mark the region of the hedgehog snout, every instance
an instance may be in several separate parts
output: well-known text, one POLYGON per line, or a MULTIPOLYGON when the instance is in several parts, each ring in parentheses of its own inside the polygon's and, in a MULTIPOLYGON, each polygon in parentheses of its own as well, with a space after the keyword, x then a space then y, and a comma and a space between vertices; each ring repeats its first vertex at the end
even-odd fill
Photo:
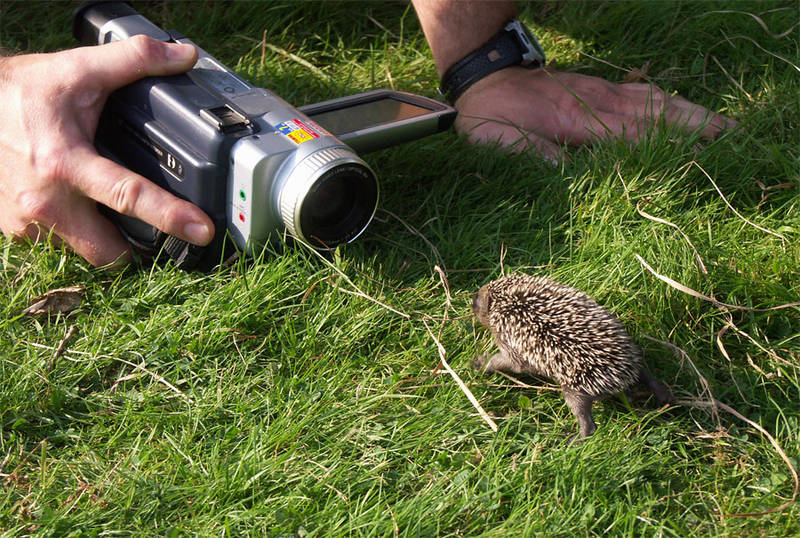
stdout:
POLYGON ((486 325, 488 320, 488 314, 489 302, 488 293, 485 287, 482 287, 475 295, 472 302, 472 310, 477 319, 481 324, 486 325))

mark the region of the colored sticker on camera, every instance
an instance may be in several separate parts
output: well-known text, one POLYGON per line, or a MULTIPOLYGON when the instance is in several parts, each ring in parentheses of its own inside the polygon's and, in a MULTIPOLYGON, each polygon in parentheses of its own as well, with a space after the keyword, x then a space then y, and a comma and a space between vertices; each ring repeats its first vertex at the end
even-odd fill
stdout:
POLYGON ((319 138, 319 134, 310 127, 297 119, 295 119, 278 124, 275 128, 290 139, 297 144, 301 144, 314 139, 319 138))
POLYGON ((306 124, 310 126, 317 133, 322 136, 331 136, 331 134, 325 129, 317 123, 311 120, 307 120, 306 124))

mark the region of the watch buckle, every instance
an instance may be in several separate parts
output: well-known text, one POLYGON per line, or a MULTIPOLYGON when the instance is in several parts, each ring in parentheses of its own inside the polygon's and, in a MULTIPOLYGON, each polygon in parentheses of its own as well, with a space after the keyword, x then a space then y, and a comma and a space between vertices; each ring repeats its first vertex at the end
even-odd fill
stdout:
POLYGON ((523 50, 521 65, 525 67, 544 67, 546 64, 546 57, 543 49, 535 36, 518 19, 514 19, 507 24, 504 29, 513 33, 519 42, 523 50))

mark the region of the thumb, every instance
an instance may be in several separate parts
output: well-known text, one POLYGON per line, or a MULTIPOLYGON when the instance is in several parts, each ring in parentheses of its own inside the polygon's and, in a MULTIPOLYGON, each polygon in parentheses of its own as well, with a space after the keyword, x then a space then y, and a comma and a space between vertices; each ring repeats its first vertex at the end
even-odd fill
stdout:
POLYGON ((198 53, 194 45, 163 42, 144 35, 138 35, 131 38, 102 45, 78 48, 68 52, 81 55, 81 65, 87 78, 108 91, 112 91, 146 76, 162 76, 182 73, 190 69, 196 61, 198 53))

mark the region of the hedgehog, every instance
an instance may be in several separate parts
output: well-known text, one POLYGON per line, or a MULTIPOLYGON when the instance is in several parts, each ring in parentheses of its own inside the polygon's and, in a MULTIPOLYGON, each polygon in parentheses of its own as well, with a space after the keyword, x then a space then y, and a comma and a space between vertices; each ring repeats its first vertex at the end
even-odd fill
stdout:
POLYGON ((481 287, 474 298, 472 308, 477 320, 491 331, 499 351, 487 359, 480 354, 473 364, 474 368, 487 372, 503 372, 544 376, 553 379, 560 384, 565 400, 578 422, 580 437, 588 437, 597 429, 590 410, 593 402, 627 390, 638 384, 643 384, 651 391, 661 406, 672 399, 668 390, 645 369, 640 348, 627 332, 619 319, 583 292, 546 278, 520 274, 513 274, 493 281, 481 287))

